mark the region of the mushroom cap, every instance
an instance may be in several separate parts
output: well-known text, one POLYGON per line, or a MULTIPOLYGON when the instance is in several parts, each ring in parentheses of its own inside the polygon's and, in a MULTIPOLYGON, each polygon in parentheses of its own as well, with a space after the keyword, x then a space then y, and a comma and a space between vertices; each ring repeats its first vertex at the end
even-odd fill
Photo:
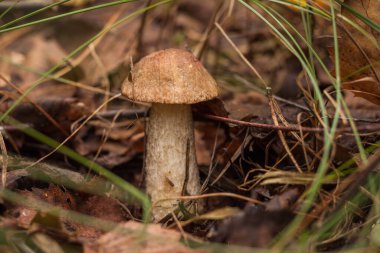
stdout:
POLYGON ((132 100, 143 102, 170 104, 192 104, 212 99, 218 95, 218 91, 216 82, 213 78, 198 60, 190 52, 178 49, 168 49, 158 51, 144 57, 132 68, 130 77, 126 79, 122 86, 122 94, 132 100))

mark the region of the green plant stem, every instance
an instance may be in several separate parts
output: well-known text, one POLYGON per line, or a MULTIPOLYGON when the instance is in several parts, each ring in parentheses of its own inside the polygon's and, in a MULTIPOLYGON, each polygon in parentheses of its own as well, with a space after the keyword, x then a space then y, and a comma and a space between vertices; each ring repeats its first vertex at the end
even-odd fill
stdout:
POLYGON ((351 7, 347 4, 339 0, 335 0, 340 4, 346 9, 349 11, 359 19, 366 24, 376 31, 379 32, 380 32, 380 24, 377 23, 367 17, 366 17, 351 7))
POLYGON ((11 5, 4 11, 0 14, 0 20, 11 10, 12 10, 13 7, 17 5, 18 1, 16 1, 11 5))
MULTIPOLYGON (((102 4, 85 8, 84 8, 70 12, 46 18, 34 21, 24 24, 8 28, 2 29, 1 28, 0 33, 8 32, 10 31, 19 29, 47 22, 74 15, 82 13, 99 9, 113 6, 125 3, 131 2, 137 0, 118 0, 120 1, 109 2, 111 3, 102 4)), ((48 6, 41 9, 44 9, 48 7, 52 5, 48 6)), ((5 24, 5 26, 9 26, 9 24, 5 24)))
MULTIPOLYGON (((21 17, 11 21, 7 23, 0 26, 0 29, 3 29, 13 24, 28 18, 40 13, 41 13, 54 7, 69 1, 71 0, 63 0, 49 5, 37 10, 27 14, 21 17)), ((5 11, 0 17, 0 20, 3 15, 4 15, 5 11)), ((13 7, 12 5, 11 7, 13 7)))

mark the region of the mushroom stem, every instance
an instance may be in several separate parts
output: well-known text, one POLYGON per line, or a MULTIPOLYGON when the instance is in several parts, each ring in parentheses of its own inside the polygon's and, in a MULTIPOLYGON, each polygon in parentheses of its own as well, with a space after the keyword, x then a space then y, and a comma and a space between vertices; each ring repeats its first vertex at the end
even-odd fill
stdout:
POLYGON ((176 208, 177 204, 176 198, 184 194, 191 195, 199 194, 200 186, 199 174, 196 161, 194 145, 194 133, 191 106, 183 104, 163 104, 153 103, 150 112, 147 130, 146 155, 145 159, 146 185, 147 192, 150 196, 154 206, 152 213, 155 221, 159 220, 176 208))

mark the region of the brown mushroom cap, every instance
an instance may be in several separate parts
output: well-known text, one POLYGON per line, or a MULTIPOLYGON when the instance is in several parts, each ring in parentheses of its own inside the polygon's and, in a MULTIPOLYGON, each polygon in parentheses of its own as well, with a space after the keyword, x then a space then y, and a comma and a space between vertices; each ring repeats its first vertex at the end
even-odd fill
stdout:
POLYGON ((133 68, 131 72, 131 78, 129 78, 123 83, 122 94, 132 100, 143 102, 161 103, 170 104, 191 104, 212 99, 218 95, 217 85, 214 79, 197 59, 189 52, 178 49, 166 49, 151 54, 141 59, 133 68))

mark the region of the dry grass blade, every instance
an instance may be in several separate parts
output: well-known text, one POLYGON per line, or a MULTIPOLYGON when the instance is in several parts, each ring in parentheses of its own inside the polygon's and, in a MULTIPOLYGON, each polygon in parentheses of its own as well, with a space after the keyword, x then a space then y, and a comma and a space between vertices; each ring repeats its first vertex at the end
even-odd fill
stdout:
MULTIPOLYGON (((31 100, 31 98, 30 100, 27 94, 25 97, 25 99, 26 101, 31 103, 41 114, 45 116, 48 121, 57 128, 60 132, 64 134, 64 136, 68 136, 69 135, 65 129, 63 129, 61 125, 39 105, 31 100)), ((8 85, 17 91, 18 94, 23 95, 23 91, 18 87, 5 78, 4 76, 0 74, 0 79, 2 80, 8 85)))
POLYGON ((0 132, 0 149, 2 154, 1 159, 2 172, 1 175, 1 184, 2 182, 1 188, 4 189, 6 184, 7 177, 8 161, 8 156, 7 150, 4 140, 4 138, 1 130, 0 132))
MULTIPOLYGON (((316 127, 315 128, 311 127, 304 127, 297 125, 292 124, 287 126, 281 125, 264 124, 264 123, 251 122, 229 118, 214 115, 204 114, 198 114, 205 118, 217 121, 229 123, 235 125, 253 127, 266 129, 279 130, 288 132, 295 131, 300 131, 301 127, 303 132, 308 132, 321 133, 325 129, 316 127)), ((358 130, 362 132, 364 131, 369 132, 380 131, 380 124, 371 124, 373 125, 368 125, 357 127, 358 130)), ((352 133, 352 127, 344 127, 342 128, 338 128, 336 132, 339 133, 352 133)), ((378 123, 377 121, 374 123, 378 123)))
POLYGON ((235 215, 240 212, 240 209, 236 207, 225 207, 215 210, 209 212, 198 216, 196 216, 188 220, 180 222, 181 226, 186 226, 194 222, 204 220, 221 220, 232 216, 235 215))
MULTIPOLYGON (((314 181, 315 175, 314 173, 300 173, 288 171, 282 171, 278 170, 274 171, 267 171, 258 175, 254 176, 251 180, 249 178, 251 174, 266 171, 262 169, 255 169, 248 172, 246 176, 243 184, 239 185, 239 189, 246 190, 250 190, 259 185, 283 184, 288 185, 308 185, 314 181)), ((334 184, 337 183, 333 180, 326 180, 322 183, 327 184, 334 184)))
MULTIPOLYGON (((282 131, 280 130, 278 131, 277 132, 279 137, 288 155, 292 161, 299 173, 303 173, 302 169, 301 168, 291 151, 287 143, 284 135, 282 131)), ((277 103, 274 101, 272 96, 270 94, 269 99, 269 104, 271 109, 271 113, 273 121, 276 126, 279 126, 277 115, 281 112, 279 108, 277 103)))
MULTIPOLYGON (((87 193, 104 196, 108 196, 123 201, 128 201, 128 199, 124 192, 119 188, 103 179, 98 177, 88 178, 88 176, 66 169, 55 166, 45 163, 41 163, 35 164, 33 161, 12 156, 8 156, 8 169, 10 170, 7 174, 7 179, 6 184, 1 184, 1 188, 9 187, 20 178, 27 177, 49 183, 54 183, 58 185, 62 185, 68 188, 87 193)), ((4 161, 4 157, 2 156, 0 161, 4 161)), ((4 166, 3 162, 1 165, 4 166)))
POLYGON ((328 207, 338 199, 338 202, 334 204, 334 207, 328 212, 331 214, 338 210, 345 204, 347 204, 347 200, 351 197, 358 192, 358 188, 368 179, 368 175, 374 170, 379 167, 380 161, 380 152, 376 152, 371 158, 369 163, 355 173, 353 173, 342 181, 341 183, 337 185, 336 189, 334 190, 334 194, 321 201, 311 212, 314 215, 309 215, 305 217, 299 229, 300 231, 304 228, 310 225, 314 220, 318 218, 320 214, 327 210, 328 207))
POLYGON ((41 162, 56 152, 66 143, 77 133, 78 133, 81 128, 100 111, 105 106, 110 102, 115 99, 121 96, 121 94, 117 94, 109 99, 109 100, 102 104, 89 116, 82 122, 78 128, 71 133, 64 141, 60 143, 60 145, 46 155, 39 159, 31 165, 29 166, 33 166, 41 162))
MULTIPOLYGON (((229 197, 238 199, 246 201, 250 203, 255 204, 261 205, 264 203, 260 201, 252 198, 237 194, 229 192, 219 192, 217 193, 210 193, 199 195, 184 196, 180 196, 175 198, 171 198, 171 199, 184 200, 192 200, 208 198, 213 197, 229 197)), ((155 203, 153 203, 154 206, 159 205, 160 200, 155 203)), ((166 200, 167 199, 163 199, 162 201, 166 200)))
POLYGON ((219 181, 236 160, 240 157, 242 150, 248 145, 252 138, 251 136, 247 136, 244 140, 244 141, 240 146, 229 160, 217 177, 212 181, 211 185, 213 185, 219 181))
POLYGON ((373 78, 371 77, 366 77, 356 80, 342 83, 342 87, 347 90, 354 93, 356 97, 361 97, 375 104, 380 105, 380 83, 373 78))
POLYGON ((258 71, 256 69, 246 58, 239 49, 236 45, 229 37, 222 27, 221 27, 219 23, 215 23, 215 25, 225 38, 238 54, 239 56, 243 61, 253 72, 259 79, 262 83, 264 87, 268 87, 267 83, 265 81, 258 71))

